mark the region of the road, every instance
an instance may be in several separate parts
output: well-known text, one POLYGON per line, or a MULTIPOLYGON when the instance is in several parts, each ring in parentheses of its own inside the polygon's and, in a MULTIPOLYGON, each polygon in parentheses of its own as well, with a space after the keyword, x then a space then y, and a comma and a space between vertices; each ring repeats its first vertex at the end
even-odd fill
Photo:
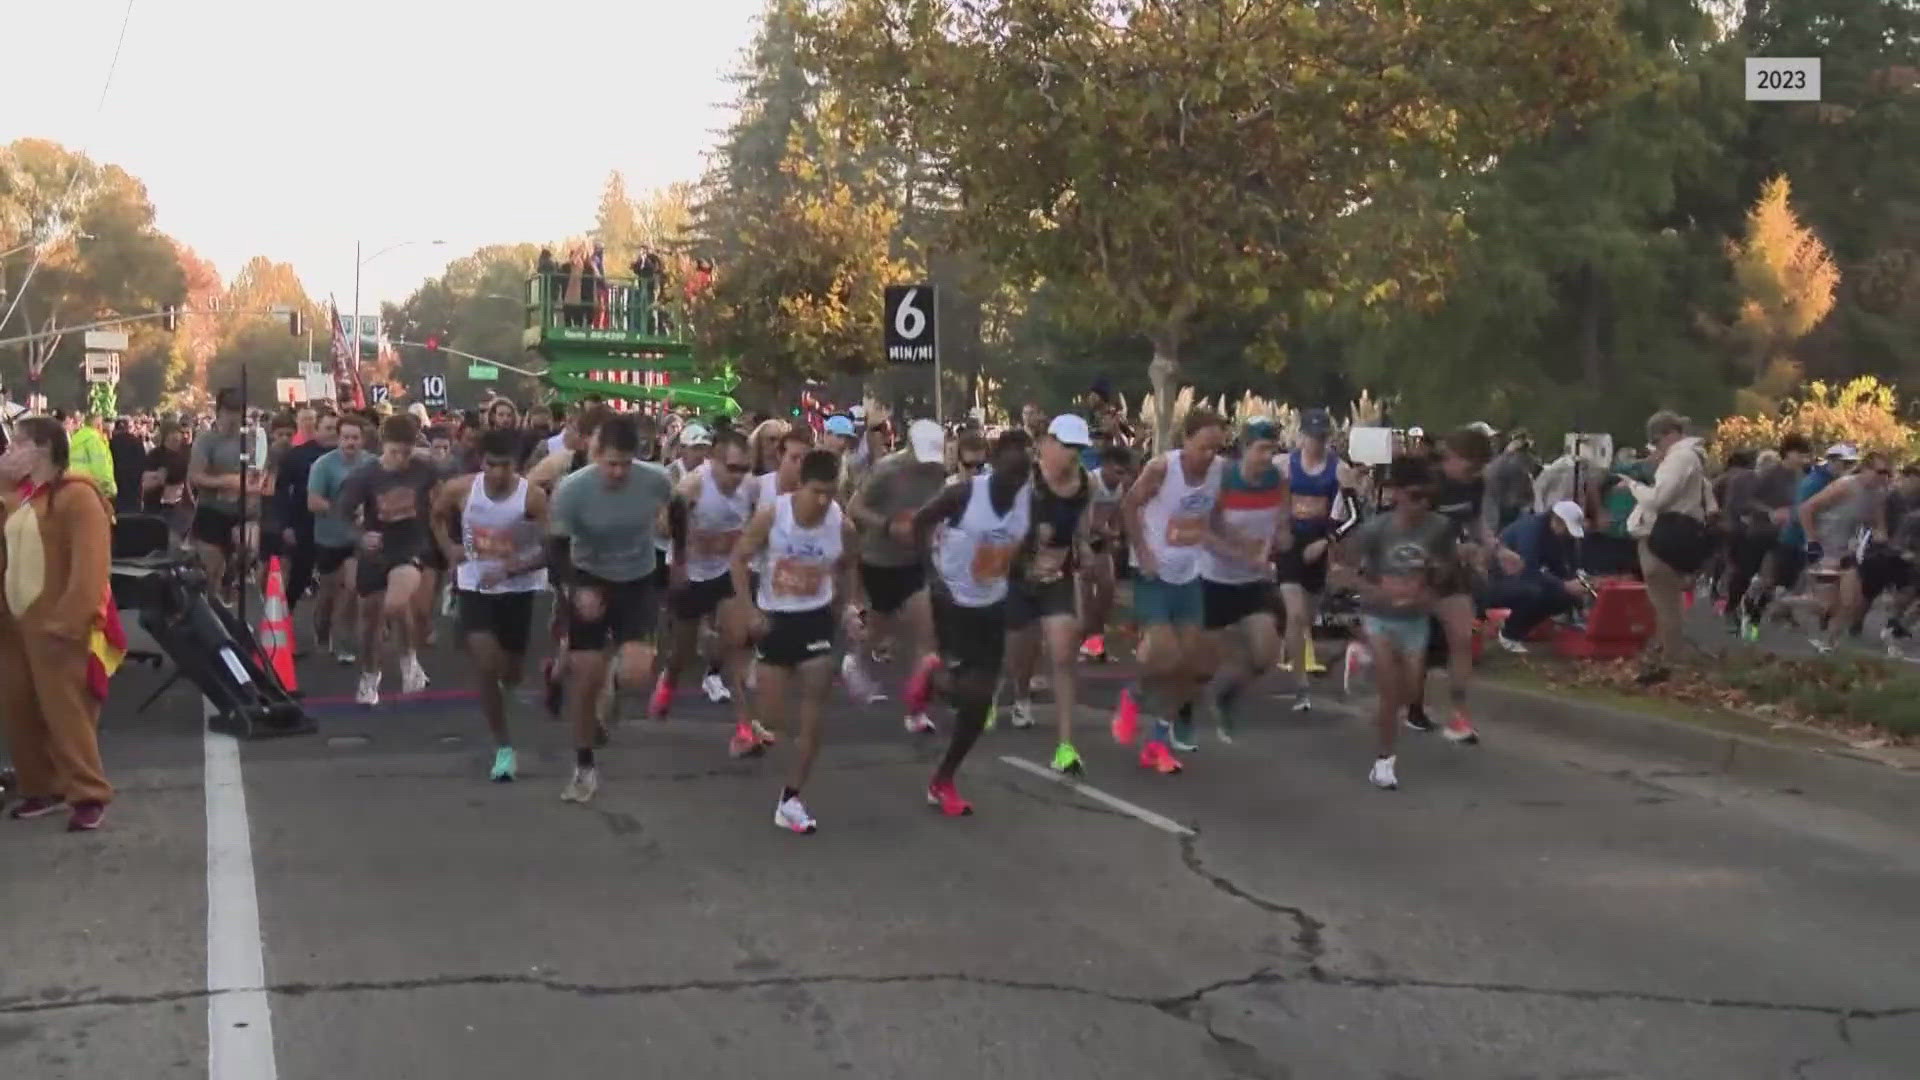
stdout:
POLYGON ((941 742, 912 740, 889 709, 836 706, 822 766, 807 796, 822 831, 802 838, 772 828, 776 762, 729 762, 717 711, 683 696, 670 722, 628 718, 603 756, 603 791, 584 809, 557 799, 570 760, 560 728, 521 702, 522 781, 485 783, 490 748, 455 655, 444 647, 426 656, 434 690, 366 713, 344 703, 350 680, 324 660, 302 664, 320 734, 241 746, 202 734, 197 699, 175 690, 143 718, 129 714, 155 676, 129 669, 110 704, 103 741, 121 796, 101 834, 66 835, 57 818, 0 827, 0 1076, 45 1078, 511 1078, 553 1076, 1025 1078, 1915 1077, 1920 1071, 1920 843, 1912 826, 1829 813, 1787 792, 1733 790, 1650 761, 1610 762, 1483 715, 1484 746, 1467 750, 1410 734, 1395 794, 1366 786, 1370 741, 1359 715, 1332 705, 1303 720, 1271 701, 1231 749, 1209 739, 1178 778, 1144 775, 1103 735, 1099 710, 1125 672, 1091 667, 1095 704, 1081 719, 1091 792, 1033 774, 1052 749, 1044 730, 991 732, 960 778, 977 814, 945 820, 920 794, 941 742))

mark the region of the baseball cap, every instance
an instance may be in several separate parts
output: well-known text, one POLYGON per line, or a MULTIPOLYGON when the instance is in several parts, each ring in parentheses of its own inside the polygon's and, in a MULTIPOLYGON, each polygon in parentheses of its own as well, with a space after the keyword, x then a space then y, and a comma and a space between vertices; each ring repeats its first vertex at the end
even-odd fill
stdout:
POLYGON ((1303 434, 1318 437, 1322 437, 1330 433, 1333 427, 1331 418, 1325 409, 1316 408, 1303 411, 1300 417, 1300 430, 1303 434))
POLYGON ((1859 461, 1859 451, 1853 446, 1846 443, 1837 443, 1827 449, 1825 456, 1829 458, 1836 458, 1846 461, 1859 461))
POLYGON ((1423 428, 1417 425, 1407 429, 1406 434, 1409 438, 1416 439, 1424 438, 1425 433, 1423 428))
POLYGON ((704 426, 696 423, 686 425, 682 430, 679 437, 681 445, 690 447, 701 446, 711 446, 713 441, 712 433, 704 426))
POLYGON ((908 430, 908 442, 915 459, 922 463, 945 463, 945 435, 940 425, 933 420, 921 419, 913 421, 908 430))
POLYGON ((1062 414, 1053 418, 1047 430, 1047 434, 1066 446, 1084 447, 1092 444, 1089 429, 1085 419, 1075 414, 1062 414))
POLYGON ((1467 426, 1467 429, 1491 437, 1496 433, 1494 428, 1489 423, 1482 421, 1478 421, 1467 426))
POLYGON ((1552 512, 1564 522, 1570 535, 1576 538, 1583 538, 1585 534, 1585 514, 1578 504, 1570 500, 1560 500, 1552 505, 1552 512))
POLYGON ((862 405, 855 405, 850 407, 849 412, 849 416, 856 422, 860 422, 866 420, 866 408, 862 405))
POLYGON ((825 432, 832 435, 850 437, 856 435, 856 430, 852 420, 848 417, 843 415, 835 415, 827 418, 824 425, 825 432))

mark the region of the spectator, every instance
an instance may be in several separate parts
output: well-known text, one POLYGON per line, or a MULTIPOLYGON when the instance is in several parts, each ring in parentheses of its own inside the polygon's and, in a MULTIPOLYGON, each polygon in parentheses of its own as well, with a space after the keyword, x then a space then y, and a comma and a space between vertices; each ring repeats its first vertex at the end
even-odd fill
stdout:
POLYGON ((64 417, 68 437, 69 471, 73 474, 91 479, 112 504, 117 499, 117 486, 112 452, 100 427, 104 419, 92 413, 85 416, 69 415, 64 417))
POLYGON ((570 253, 561 294, 564 324, 569 327, 586 327, 592 306, 591 301, 596 287, 587 253, 583 247, 576 244, 570 253))
POLYGON ((131 421, 126 416, 116 419, 108 447, 113 466, 115 494, 113 500, 117 510, 123 512, 137 512, 141 506, 143 490, 142 479, 147 453, 146 447, 139 435, 135 434, 131 421))
POLYGON ((1690 579, 1710 557, 1712 544, 1705 520, 1715 510, 1700 439, 1686 435, 1688 419, 1663 410, 1649 418, 1646 430, 1655 470, 1652 485, 1628 480, 1636 504, 1628 519, 1628 531, 1638 542, 1642 575, 1656 618, 1655 636, 1648 646, 1641 680, 1649 684, 1666 678, 1669 665, 1681 659, 1685 644, 1682 596, 1690 579))
POLYGON ((1525 653, 1524 641, 1543 622, 1571 611, 1586 590, 1577 575, 1575 542, 1586 537, 1586 516, 1580 505, 1570 500, 1561 500, 1545 512, 1528 513, 1513 521, 1500 535, 1501 544, 1521 557, 1521 568, 1513 574, 1499 573, 1499 567, 1480 597, 1482 608, 1507 608, 1510 613, 1499 634, 1499 644, 1509 652, 1525 653))
POLYGON ((111 669, 95 651, 95 631, 106 633, 115 651, 125 649, 110 601, 111 513, 96 484, 71 473, 69 437, 58 422, 37 416, 17 424, 14 442, 0 462, 0 520, 5 539, 0 596, 0 712, 24 801, 10 811, 17 820, 56 813, 62 804, 71 805, 70 831, 99 828, 114 791, 104 776, 97 739, 99 708, 111 669))
POLYGON ((1484 510, 1490 530, 1498 533, 1530 509, 1534 501, 1533 463, 1530 451, 1530 442, 1524 434, 1516 433, 1507 443, 1505 449, 1488 464, 1484 474, 1486 484, 1484 510))

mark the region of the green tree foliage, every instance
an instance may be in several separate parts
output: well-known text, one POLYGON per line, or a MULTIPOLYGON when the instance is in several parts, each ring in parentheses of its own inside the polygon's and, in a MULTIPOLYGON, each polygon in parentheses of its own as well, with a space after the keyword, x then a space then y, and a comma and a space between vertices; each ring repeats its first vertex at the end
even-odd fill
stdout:
POLYGON ((643 244, 639 219, 633 200, 629 197, 623 175, 616 170, 609 175, 596 216, 592 239, 605 246, 605 265, 609 274, 621 274, 640 252, 643 244))
POLYGON ((1361 6, 1251 0, 1000 0, 965 4, 932 0, 839 0, 810 25, 810 38, 837 90, 899 132, 913 132, 955 199, 952 236, 1018 281, 1060 281, 1109 324, 1145 336, 1155 347, 1150 372, 1157 392, 1168 398, 1183 344, 1201 321, 1219 311, 1261 305, 1274 295, 1314 292, 1376 299, 1434 287, 1458 218, 1437 194, 1511 145, 1604 98, 1619 77, 1620 32, 1614 3, 1513 4, 1497 0, 1449 0, 1361 6))
POLYGON ((218 343, 206 366, 206 388, 211 391, 239 387, 244 364, 248 399, 252 404, 265 406, 275 404, 275 379, 298 377, 300 364, 310 356, 323 360, 330 344, 322 309, 312 304, 293 266, 256 255, 232 278, 211 317, 218 329, 218 343), (295 336, 290 331, 288 311, 305 311, 307 326, 314 330, 311 344, 307 335, 295 336))
MULTIPOLYGON (((385 305, 382 319, 395 339, 420 343, 435 335, 452 348, 518 366, 527 366, 523 346, 528 285, 539 250, 531 243, 488 246, 450 262, 441 276, 425 283, 399 305, 385 305)), ((526 400, 536 392, 531 382, 504 371, 499 382, 475 384, 467 378, 469 363, 444 352, 430 353, 420 346, 400 347, 397 377, 411 395, 419 393, 421 376, 438 373, 447 377, 449 400, 458 405, 476 402, 488 388, 526 400)))

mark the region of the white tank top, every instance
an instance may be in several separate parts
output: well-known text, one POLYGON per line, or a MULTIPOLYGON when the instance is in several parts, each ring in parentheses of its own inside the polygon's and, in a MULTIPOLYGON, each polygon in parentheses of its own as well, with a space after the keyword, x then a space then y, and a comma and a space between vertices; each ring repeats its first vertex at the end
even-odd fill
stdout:
POLYGON ((986 607, 1004 600, 1008 589, 1008 578, 1014 557, 1030 528, 1032 483, 1022 484, 1007 515, 996 514, 988 491, 989 475, 973 476, 971 493, 957 525, 947 523, 939 536, 935 566, 946 588, 956 604, 971 608, 986 607))
POLYGON ((708 582, 729 573, 732 551, 754 510, 754 485, 742 481, 731 496, 721 492, 713 477, 712 465, 707 463, 693 473, 700 478, 698 495, 689 510, 687 544, 687 577, 692 582, 708 582))
POLYGON ((762 572, 755 604, 763 611, 790 613, 816 610, 829 604, 834 598, 835 570, 843 548, 843 521, 839 505, 830 502, 820 524, 803 529, 794 518, 791 493, 777 496, 764 552, 767 570, 762 572))
POLYGON ((535 591, 546 588, 548 575, 544 567, 485 586, 480 583, 484 571, 503 567, 511 561, 525 561, 539 550, 543 540, 535 523, 526 519, 528 480, 518 476, 513 492, 498 502, 487 495, 484 475, 474 476, 462 512, 462 543, 466 557, 456 570, 456 584, 461 590, 493 594, 535 591))
POLYGON ((1138 538, 1153 554, 1158 564, 1158 579, 1169 584, 1184 584, 1197 578, 1201 566, 1210 516, 1219 495, 1223 458, 1215 456, 1202 482, 1196 485, 1188 483, 1181 462, 1181 450, 1167 451, 1165 477, 1158 491, 1142 508, 1143 537, 1138 538))

